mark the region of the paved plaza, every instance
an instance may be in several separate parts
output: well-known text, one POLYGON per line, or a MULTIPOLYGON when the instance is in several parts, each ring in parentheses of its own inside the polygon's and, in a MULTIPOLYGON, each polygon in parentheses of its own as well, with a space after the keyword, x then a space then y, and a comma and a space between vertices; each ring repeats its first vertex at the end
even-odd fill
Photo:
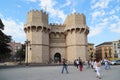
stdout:
MULTIPOLYGON (((0 80, 96 80, 100 80, 98 79, 96 78, 96 74, 93 69, 86 69, 86 67, 85 65, 82 72, 80 72, 76 67, 72 66, 70 66, 68 67, 69 73, 70 74, 65 74, 67 73, 61 74, 61 72, 62 66, 46 66, 38 67, 40 66, 35 67, 31 67, 28 66, 24 67, 16 67, 10 68, 0 69, 0 80)), ((102 65, 101 69, 101 73, 102 79, 99 79, 101 80, 120 80, 120 65, 115 65, 117 66, 111 66, 111 69, 109 70, 104 70, 104 68, 102 65)))

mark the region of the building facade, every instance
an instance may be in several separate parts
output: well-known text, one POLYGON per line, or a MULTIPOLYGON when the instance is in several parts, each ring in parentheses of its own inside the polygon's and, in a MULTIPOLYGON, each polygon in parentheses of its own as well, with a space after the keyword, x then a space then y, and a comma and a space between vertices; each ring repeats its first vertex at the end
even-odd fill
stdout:
POLYGON ((93 60, 95 56, 94 44, 92 43, 88 43, 87 49, 88 51, 87 55, 88 53, 88 60, 93 60))
POLYGON ((96 57, 98 57, 102 59, 104 59, 106 57, 110 58, 114 58, 114 57, 113 51, 112 42, 105 42, 103 43, 102 43, 96 46, 96 50, 95 51, 96 57))
POLYGON ((8 47, 11 49, 11 53, 10 53, 14 59, 15 56, 17 51, 22 48, 22 44, 20 43, 14 42, 14 41, 7 44, 11 45, 8 47))
POLYGON ((26 47, 26 62, 31 63, 42 63, 61 62, 62 58, 63 58, 67 59, 70 63, 74 63, 72 62, 79 57, 84 61, 87 59, 87 44, 88 44, 87 40, 87 36, 89 32, 89 29, 87 25, 86 24, 86 20, 85 15, 81 14, 74 13, 67 16, 64 23, 62 24, 49 24, 48 15, 46 12, 42 11, 35 10, 31 10, 27 15, 27 21, 25 25, 24 26, 24 30, 26 34, 26 38, 29 43, 26 47))
POLYGON ((120 40, 116 40, 118 41, 113 41, 112 46, 113 46, 113 50, 114 58, 120 58, 120 40))

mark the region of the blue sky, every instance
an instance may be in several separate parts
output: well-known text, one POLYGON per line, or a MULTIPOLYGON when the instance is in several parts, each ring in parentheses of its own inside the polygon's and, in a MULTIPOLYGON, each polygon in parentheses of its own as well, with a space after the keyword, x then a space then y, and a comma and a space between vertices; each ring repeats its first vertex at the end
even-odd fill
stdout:
POLYGON ((23 44, 25 40, 26 40, 24 31, 23 30, 23 26, 26 22, 27 12, 28 12, 33 9, 36 10, 46 10, 49 15, 49 23, 63 23, 65 19, 66 16, 70 14, 75 12, 77 13, 81 13, 85 14, 86 18, 87 25, 90 29, 90 32, 88 36, 88 41, 89 43, 93 43, 96 45, 97 45, 104 42, 110 41, 114 41, 120 39, 120 0, 1 0, 0 3, 0 17, 2 20, 5 26, 5 30, 4 31, 7 35, 11 35, 13 40, 17 42, 22 42, 23 44))

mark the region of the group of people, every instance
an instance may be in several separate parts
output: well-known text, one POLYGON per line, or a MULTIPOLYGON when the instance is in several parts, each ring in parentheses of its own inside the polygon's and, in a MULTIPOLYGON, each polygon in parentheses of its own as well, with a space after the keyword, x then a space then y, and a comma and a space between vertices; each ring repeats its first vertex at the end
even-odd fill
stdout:
POLYGON ((88 67, 86 68, 91 68, 89 67, 93 68, 96 73, 97 77, 97 78, 101 79, 100 72, 101 68, 100 70, 101 65, 103 65, 104 63, 105 67, 104 66, 105 70, 111 69, 110 66, 110 62, 107 57, 103 60, 99 60, 101 59, 97 58, 93 61, 94 60, 88 61, 87 62, 88 67))
MULTIPOLYGON (((88 61, 87 62, 88 67, 86 68, 91 68, 89 67, 93 68, 96 73, 96 77, 100 79, 101 79, 101 75, 100 72, 101 68, 100 70, 101 64, 104 62, 102 61, 98 58, 97 58, 93 61, 94 60, 88 61)), ((74 62, 74 66, 78 68, 76 69, 80 69, 78 70, 82 71, 83 65, 82 59, 78 58, 80 59, 75 59, 74 62)), ((65 69, 67 74, 68 72, 68 67, 67 69, 68 65, 67 60, 66 59, 63 59, 62 63, 63 61, 63 64, 62 72, 61 73, 65 72, 64 71, 65 69)), ((105 70, 111 69, 110 68, 109 61, 106 57, 104 60, 105 70)))
MULTIPOLYGON (((80 59, 76 59, 74 62, 74 66, 76 66, 78 70, 79 67, 80 72, 81 70, 82 72, 83 64, 82 59, 78 58, 80 59)), ((61 74, 62 72, 62 75, 65 69, 66 73, 68 73, 68 64, 66 59, 63 59, 62 64, 63 62, 63 66, 61 74)))
POLYGON ((78 58, 80 59, 75 59, 74 62, 74 66, 76 66, 78 70, 79 67, 80 72, 81 70, 82 72, 83 64, 82 59, 78 58))

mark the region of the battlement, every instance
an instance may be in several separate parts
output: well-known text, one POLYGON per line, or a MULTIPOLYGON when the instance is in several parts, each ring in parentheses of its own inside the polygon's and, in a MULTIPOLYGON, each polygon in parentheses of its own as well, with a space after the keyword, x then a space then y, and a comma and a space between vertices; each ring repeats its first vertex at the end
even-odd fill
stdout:
POLYGON ((62 27, 66 27, 65 26, 64 24, 53 23, 48 24, 53 27, 60 27, 58 26, 62 27))
POLYGON ((37 14, 41 14, 48 15, 45 11, 41 10, 33 10, 35 9, 31 10, 28 12, 28 15, 32 13, 37 14))
POLYGON ((51 23, 49 24, 51 28, 51 32, 64 32, 65 25, 63 24, 51 23))
POLYGON ((67 18, 66 18, 64 23, 67 27, 74 26, 86 25, 86 18, 84 14, 76 13, 74 13, 69 15, 68 14, 67 18))
POLYGON ((47 26, 48 24, 48 14, 42 10, 38 11, 39 10, 32 10, 28 12, 27 17, 27 24, 35 25, 36 26, 47 26), (41 25, 41 24, 42 24, 43 25, 41 25))
POLYGON ((85 18, 85 16, 82 12, 81 14, 79 13, 72 13, 67 16, 84 16, 85 18))

